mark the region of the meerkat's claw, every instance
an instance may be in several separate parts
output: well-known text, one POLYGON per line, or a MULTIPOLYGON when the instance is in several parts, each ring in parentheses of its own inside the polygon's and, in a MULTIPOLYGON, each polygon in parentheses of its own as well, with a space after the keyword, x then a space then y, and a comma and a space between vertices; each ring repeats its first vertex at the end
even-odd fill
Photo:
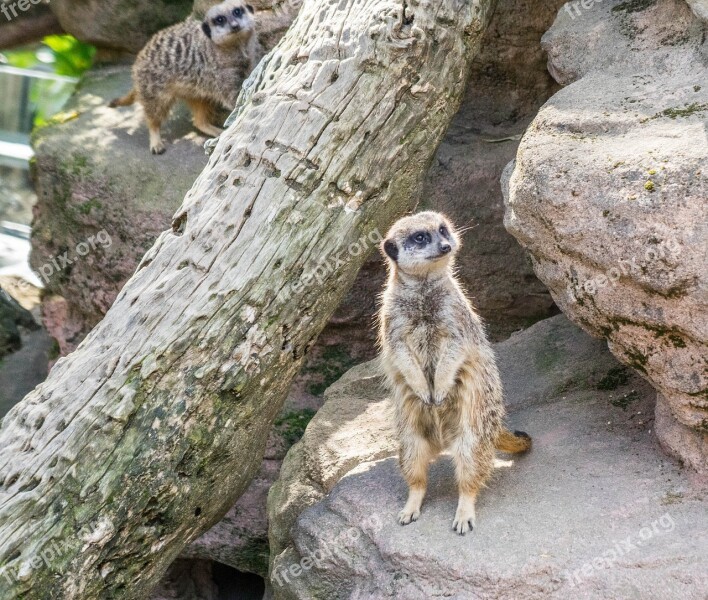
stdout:
POLYGON ((430 405, 433 404, 433 396, 428 393, 421 393, 417 394, 418 398, 426 405, 430 405))
POLYGON ((456 512, 453 523, 453 528, 458 534, 463 535, 474 528, 476 519, 475 514, 474 501, 464 497, 461 497, 456 512))
POLYGON ((165 153, 166 149, 166 148, 163 143, 158 145, 152 146, 151 146, 150 150, 153 155, 161 155, 165 153))
POLYGON ((434 400, 434 405, 438 406, 442 405, 445 401, 447 397, 447 393, 436 392, 434 400))
POLYGON ((469 519, 458 521, 456 517, 453 523, 453 529, 460 535, 465 535, 468 531, 472 531, 474 527, 474 523, 472 519, 469 519))
POLYGON ((398 516, 398 520, 401 525, 406 525, 417 520, 420 515, 420 510, 413 510, 405 508, 400 511, 398 516))

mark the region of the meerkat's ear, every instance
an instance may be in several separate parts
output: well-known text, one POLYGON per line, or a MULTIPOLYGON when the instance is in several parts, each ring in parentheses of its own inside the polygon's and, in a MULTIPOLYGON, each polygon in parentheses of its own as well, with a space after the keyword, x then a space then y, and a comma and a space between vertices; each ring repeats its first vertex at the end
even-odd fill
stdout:
POLYGON ((385 241, 383 245, 383 249, 386 255, 392 260, 396 263, 399 253, 398 248, 396 244, 393 240, 390 239, 385 241))
POLYGON ((205 20, 202 24, 202 29, 206 36, 211 39, 211 29, 209 25, 205 20))
POLYGON ((248 4, 246 4, 246 7, 249 12, 253 14, 254 13, 254 9, 252 5, 248 4))

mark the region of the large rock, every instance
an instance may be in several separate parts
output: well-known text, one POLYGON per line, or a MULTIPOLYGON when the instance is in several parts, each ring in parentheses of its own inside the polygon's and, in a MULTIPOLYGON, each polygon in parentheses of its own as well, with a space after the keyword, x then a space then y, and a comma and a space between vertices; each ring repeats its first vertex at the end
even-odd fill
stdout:
POLYGON ((154 33, 185 18, 191 12, 193 1, 189 0, 152 0, 148 2, 137 0, 52 0, 49 4, 64 30, 79 39, 101 48, 137 53, 154 33))
POLYGON ((708 22, 708 0, 686 0, 696 15, 706 22, 708 22))
POLYGON ((708 272, 705 267, 708 233, 705 219, 708 107, 708 45, 705 40, 705 26, 681 0, 606 2, 574 15, 563 9, 542 42, 549 54, 549 70, 565 87, 544 106, 523 138, 508 185, 506 226, 533 257, 536 274, 547 285, 560 308, 574 321, 593 334, 605 337, 614 356, 643 373, 660 393, 657 411, 657 434, 666 448, 700 471, 708 468, 708 372, 706 366, 708 331, 708 272))
POLYGON ((19 2, 12 2, 4 0, 0 3, 5 5, 6 13, 0 21, 0 49, 6 49, 41 41, 43 37, 62 33, 63 31, 56 16, 52 13, 48 2, 39 4, 37 0, 33 2, 30 10, 23 10, 18 6, 19 2))
POLYGON ((50 334, 57 339, 62 355, 71 352, 105 313, 145 252, 151 247, 158 234, 169 227, 171 216, 208 160, 202 147, 206 139, 192 130, 184 108, 165 125, 165 137, 172 142, 166 155, 155 158, 148 153, 147 130, 138 109, 115 110, 107 106, 108 101, 130 90, 130 72, 126 66, 94 70, 85 76, 79 89, 61 114, 54 118, 53 123, 34 132, 32 141, 36 155, 34 170, 38 203, 35 208, 31 263, 45 284, 44 321, 50 334))
POLYGON ((542 322, 496 346, 512 422, 534 436, 534 449, 509 468, 501 469, 480 497, 477 528, 463 538, 450 530, 456 502, 453 467, 446 456, 433 465, 428 493, 419 522, 401 528, 395 516, 405 499, 406 487, 393 457, 396 444, 387 425, 388 404, 373 363, 355 368, 327 392, 327 403, 312 420, 302 441, 291 450, 268 500, 273 557, 271 579, 276 599, 403 598, 414 600, 435 597, 474 598, 638 598, 649 589, 662 600, 702 599, 708 582, 708 540, 695 529, 708 518, 705 482, 692 478, 659 450, 652 434, 654 392, 648 384, 615 361, 601 341, 592 339, 560 316, 542 322))
POLYGON ((47 335, 46 331, 38 326, 40 290, 19 277, 0 275, 0 420, 20 400, 46 378, 48 361, 53 347, 53 340, 47 335), (3 355, 5 350, 10 350, 11 354, 3 355))

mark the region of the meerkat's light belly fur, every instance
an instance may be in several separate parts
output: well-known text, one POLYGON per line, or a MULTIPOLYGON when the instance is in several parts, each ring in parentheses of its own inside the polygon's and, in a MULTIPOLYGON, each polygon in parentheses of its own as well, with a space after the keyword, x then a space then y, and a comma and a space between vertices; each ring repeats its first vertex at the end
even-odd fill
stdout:
MULTIPOLYGON (((462 436, 468 437, 473 436, 475 444, 486 443, 493 447, 501 429, 504 415, 501 384, 492 351, 487 347, 470 347, 465 349, 465 356, 456 378, 456 383, 444 403, 439 406, 422 403, 393 361, 387 358, 391 351, 384 342, 383 363, 392 390, 397 429, 400 437, 413 432, 428 439, 436 452, 449 451, 453 443, 462 436)), ((429 332, 420 328, 413 330, 407 338, 416 358, 430 381, 432 381, 441 349, 434 343, 426 342, 432 337, 429 332)))

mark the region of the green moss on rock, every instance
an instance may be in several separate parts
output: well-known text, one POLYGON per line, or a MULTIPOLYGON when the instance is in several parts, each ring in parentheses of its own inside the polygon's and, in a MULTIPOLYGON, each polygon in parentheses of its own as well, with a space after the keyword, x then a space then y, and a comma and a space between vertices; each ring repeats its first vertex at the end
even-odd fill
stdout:
POLYGON ((596 387, 599 390, 614 390, 628 382, 629 378, 629 373, 626 367, 620 366, 611 368, 607 373, 598 383, 596 387))

